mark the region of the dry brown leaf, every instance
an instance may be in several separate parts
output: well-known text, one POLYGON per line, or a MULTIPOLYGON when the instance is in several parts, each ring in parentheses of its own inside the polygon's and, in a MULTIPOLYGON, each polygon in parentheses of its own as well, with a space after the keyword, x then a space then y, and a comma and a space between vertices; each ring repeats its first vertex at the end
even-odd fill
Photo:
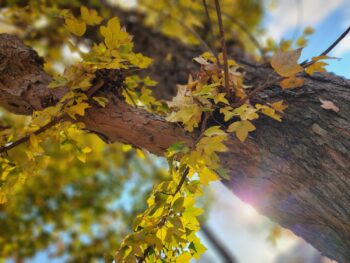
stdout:
POLYGON ((198 57, 193 58, 194 61, 201 65, 209 65, 210 63, 202 57, 200 56, 198 57))
POLYGON ((298 63, 298 60, 301 54, 302 49, 300 48, 298 49, 284 52, 279 50, 278 52, 274 54, 271 60, 271 65, 278 74, 284 77, 287 77, 292 76, 304 70, 298 63))
POLYGON ((320 97, 319 99, 322 104, 321 103, 321 107, 327 110, 331 110, 335 112, 339 112, 340 109, 331 101, 326 100, 322 100, 320 97))

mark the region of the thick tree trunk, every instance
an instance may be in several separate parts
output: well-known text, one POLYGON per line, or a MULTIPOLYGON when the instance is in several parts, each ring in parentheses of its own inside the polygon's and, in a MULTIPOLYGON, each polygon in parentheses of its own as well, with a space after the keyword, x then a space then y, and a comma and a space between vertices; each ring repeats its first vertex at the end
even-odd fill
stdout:
MULTIPOLYGON (((278 86, 258 95, 258 100, 271 99, 283 99, 289 106, 281 124, 264 117, 256 123, 257 131, 243 144, 233 137, 228 144, 230 151, 221 155, 222 163, 230 172, 230 179, 223 183, 243 200, 250 203, 262 213, 302 237, 325 255, 340 262, 350 262, 350 81, 328 74, 319 74, 314 77, 306 77, 305 86, 294 91, 281 91, 278 86), (337 113, 321 108, 319 98, 333 101, 341 110, 337 113)), ((112 94, 108 94, 110 103, 106 108, 92 107, 82 119, 88 129, 98 134, 108 142, 121 141, 143 148, 160 156, 168 146, 177 141, 183 141, 190 145, 194 142, 195 134, 189 134, 174 124, 168 123, 161 118, 127 105, 112 94)), ((64 89, 48 90, 47 85, 51 79, 42 69, 41 62, 35 53, 16 38, 8 35, 0 35, 0 105, 17 114, 30 114, 34 109, 39 110, 54 104, 64 93, 64 89)), ((129 29, 135 34, 136 47, 145 53, 156 57, 156 63, 151 71, 160 81, 157 94, 163 96, 161 89, 185 80, 189 71, 195 70, 190 61, 193 56, 198 55, 196 51, 152 32, 139 25, 129 25, 129 29), (170 62, 164 60, 166 53, 172 53, 174 59, 170 62), (155 51, 155 42, 159 48, 155 51)), ((247 81, 253 85, 263 81, 273 71, 267 67, 257 67, 241 61, 247 74, 247 81)))

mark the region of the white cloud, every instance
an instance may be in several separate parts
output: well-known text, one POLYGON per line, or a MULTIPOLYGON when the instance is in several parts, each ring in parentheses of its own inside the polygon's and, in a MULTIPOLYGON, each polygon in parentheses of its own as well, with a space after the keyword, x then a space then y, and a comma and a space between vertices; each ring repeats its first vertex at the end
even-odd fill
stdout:
POLYGON ((337 45, 332 53, 332 55, 336 56, 337 57, 342 57, 345 53, 350 52, 350 35, 348 35, 337 45))
POLYGON ((303 28, 307 26, 315 26, 319 23, 325 18, 333 11, 341 5, 348 0, 334 0, 330 1, 324 0, 281 0, 277 8, 269 12, 269 17, 267 25, 267 35, 277 40, 281 39, 282 36, 289 30, 295 28, 295 26, 299 26, 303 28), (301 20, 298 19, 301 14, 301 20))
POLYGON ((346 1, 348 2, 344 3, 344 7, 342 8, 343 12, 343 20, 344 18, 343 24, 344 28, 346 28, 350 26, 350 2, 346 1))
MULTIPOLYGON (((335 48, 332 53, 333 56, 340 57, 344 56, 344 54, 350 52, 350 35, 348 32, 348 34, 335 48)), ((342 7, 342 15, 343 23, 342 21, 343 30, 344 30, 350 26, 350 2, 347 1, 342 7)))

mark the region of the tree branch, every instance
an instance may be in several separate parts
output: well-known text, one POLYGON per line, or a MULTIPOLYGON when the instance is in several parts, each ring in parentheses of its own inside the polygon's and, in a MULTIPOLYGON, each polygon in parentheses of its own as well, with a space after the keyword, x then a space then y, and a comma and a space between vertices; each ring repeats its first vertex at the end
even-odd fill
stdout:
POLYGON ((215 4, 217 16, 219 27, 220 34, 221 38, 221 43, 223 55, 224 71, 224 80, 226 93, 229 98, 232 99, 231 96, 230 84, 229 79, 229 74, 228 61, 226 44, 225 35, 225 31, 224 31, 222 19, 220 5, 219 0, 215 0, 215 4))

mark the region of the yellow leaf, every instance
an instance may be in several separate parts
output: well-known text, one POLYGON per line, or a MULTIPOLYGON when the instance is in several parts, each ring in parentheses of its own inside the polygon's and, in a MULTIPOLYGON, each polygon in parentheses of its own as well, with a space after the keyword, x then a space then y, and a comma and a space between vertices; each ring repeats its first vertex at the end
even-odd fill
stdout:
POLYGON ((277 111, 283 113, 286 108, 288 108, 288 106, 287 105, 283 105, 283 100, 278 101, 271 104, 271 106, 277 111))
POLYGON ((0 204, 4 204, 7 203, 8 200, 6 194, 2 193, 0 193, 0 204))
POLYGON ((93 98, 100 106, 104 108, 108 102, 108 99, 104 97, 93 97, 93 98))
POLYGON ((249 132, 254 131, 256 128, 250 121, 246 120, 242 121, 240 121, 232 123, 228 128, 228 131, 231 132, 235 132, 236 134, 236 135, 240 141, 244 142, 247 137, 249 132))
POLYGON ((302 49, 300 48, 295 50, 283 52, 279 50, 272 58, 271 63, 271 65, 278 74, 285 77, 293 76, 298 73, 304 70, 298 63, 298 60, 301 54, 302 49))
POLYGON ((33 134, 32 134, 29 139, 30 145, 31 150, 36 153, 42 153, 44 151, 40 145, 41 139, 40 141, 39 137, 33 134))
POLYGON ((321 61, 318 61, 314 63, 305 69, 306 73, 310 75, 312 75, 316 72, 325 72, 326 70, 327 69, 323 68, 329 64, 321 61))
POLYGON ((222 130, 221 130, 220 126, 213 126, 211 127, 206 130, 205 129, 204 135, 210 137, 216 135, 226 135, 226 133, 222 130))
POLYGON ((137 156, 142 159, 146 158, 145 157, 145 155, 143 151, 139 149, 137 149, 136 152, 137 156))
POLYGON ((69 115, 71 117, 74 119, 75 119, 75 115, 77 115, 84 116, 85 112, 86 109, 90 107, 88 103, 80 103, 75 105, 74 105, 68 108, 66 111, 69 115))
POLYGON ((97 11, 93 9, 90 9, 90 11, 87 7, 83 6, 80 9, 81 13, 81 17, 84 22, 89 25, 98 25, 102 22, 103 18, 100 16, 98 16, 97 11))
POLYGON ((180 109, 178 112, 173 112, 167 117, 166 118, 167 121, 174 122, 182 122, 184 125, 186 130, 192 132, 194 128, 198 127, 199 125, 200 119, 201 121, 202 110, 197 104, 193 104, 180 109))
POLYGON ((88 77, 90 76, 88 76, 84 78, 79 82, 78 86, 80 86, 78 87, 84 90, 88 90, 86 89, 89 88, 91 85, 91 81, 90 83, 91 79, 88 77))
POLYGON ((157 232, 156 235, 164 244, 165 242, 165 241, 167 230, 163 227, 159 229, 158 230, 157 232))
POLYGON ((290 50, 290 49, 292 45, 292 41, 290 40, 282 40, 280 43, 279 47, 282 52, 286 52, 286 51, 290 50))
POLYGON ((86 154, 82 153, 78 153, 80 154, 76 154, 78 155, 76 156, 78 160, 79 160, 83 163, 87 162, 86 161, 86 154))
POLYGON ((275 111, 276 110, 265 105, 257 104, 256 103, 256 108, 260 110, 261 110, 262 113, 276 120, 281 122, 281 116, 276 113, 275 111))
POLYGON ((269 241, 275 246, 278 238, 280 238, 282 235, 282 228, 278 226, 277 226, 273 228, 272 228, 267 239, 269 241))
POLYGON ((320 55, 322 56, 317 56, 312 58, 312 61, 317 61, 327 59, 338 59, 335 57, 330 57, 327 55, 320 55))
POLYGON ((291 89, 303 86, 304 82, 304 79, 302 78, 298 78, 294 76, 292 76, 285 79, 280 82, 280 86, 284 89, 291 89))
POLYGON ((239 107, 234 110, 234 114, 240 116, 241 120, 253 120, 259 118, 259 116, 256 112, 257 110, 249 105, 245 104, 239 107))
POLYGON ((190 262, 192 257, 190 253, 188 252, 186 252, 180 255, 181 256, 176 257, 176 261, 174 262, 179 263, 187 263, 187 262, 189 263, 190 262))
POLYGON ((311 27, 306 27, 304 30, 303 34, 308 35, 310 35, 314 33, 314 29, 311 27))
POLYGON ((209 184, 210 182, 219 180, 220 179, 216 173, 205 167, 201 172, 200 170, 199 177, 200 175, 200 180, 201 184, 205 186, 209 184))
POLYGON ((65 25, 68 31, 75 35, 80 36, 82 36, 86 31, 86 25, 84 21, 81 21, 77 19, 74 17, 70 17, 65 19, 65 25))
POLYGON ((217 103, 221 102, 225 104, 229 104, 228 100, 225 98, 226 93, 221 93, 217 94, 215 97, 214 95, 214 100, 215 104, 219 104, 217 103))
POLYGON ((231 111, 232 109, 232 107, 223 107, 225 108, 220 108, 220 114, 221 112, 224 116, 224 121, 226 121, 226 122, 232 118, 232 117, 236 115, 231 111))
POLYGON ((89 153, 93 150, 92 149, 88 147, 84 147, 81 151, 84 153, 89 153))
POLYGON ((210 137, 203 137, 197 145, 197 149, 200 151, 204 152, 206 156, 210 156, 215 152, 225 152, 229 150, 223 142, 227 139, 227 134, 223 134, 225 135, 218 135, 210 137))
POLYGON ((130 42, 130 36, 126 32, 121 30, 121 28, 120 23, 118 18, 114 17, 108 21, 107 26, 102 26, 100 27, 100 31, 104 38, 106 46, 110 49, 114 49, 118 48, 121 44, 125 44, 129 42, 130 42))
POLYGON ((299 38, 298 39, 296 43, 297 46, 300 47, 304 47, 306 46, 308 41, 306 39, 304 36, 302 36, 299 38))
POLYGON ((131 150, 132 150, 132 146, 127 144, 123 144, 122 146, 122 150, 123 152, 127 152, 131 150))

